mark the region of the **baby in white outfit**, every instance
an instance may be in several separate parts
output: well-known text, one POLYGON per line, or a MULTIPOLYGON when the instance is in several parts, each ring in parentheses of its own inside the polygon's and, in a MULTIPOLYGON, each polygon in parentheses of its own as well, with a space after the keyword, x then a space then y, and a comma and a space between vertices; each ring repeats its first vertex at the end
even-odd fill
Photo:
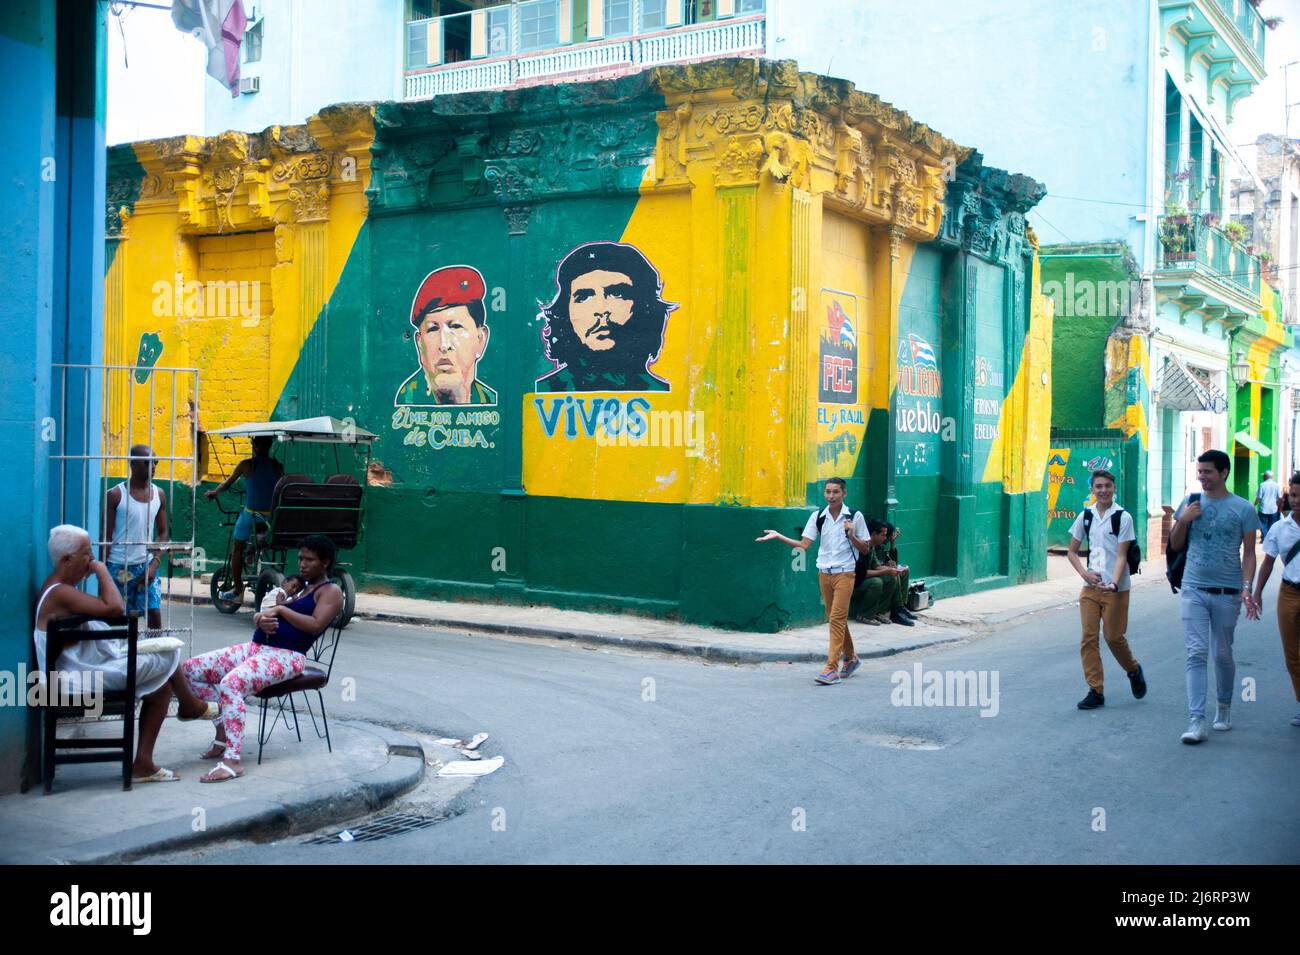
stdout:
POLYGON ((264 612, 277 605, 291 601, 296 594, 302 589, 302 579, 296 575, 292 575, 285 578, 281 586, 273 588, 264 595, 259 610, 264 612))

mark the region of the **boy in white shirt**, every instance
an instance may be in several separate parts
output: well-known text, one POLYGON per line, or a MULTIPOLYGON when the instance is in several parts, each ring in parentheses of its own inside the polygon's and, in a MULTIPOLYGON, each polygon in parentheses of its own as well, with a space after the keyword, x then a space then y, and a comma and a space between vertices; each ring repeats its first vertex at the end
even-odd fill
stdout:
POLYGON ((1081 658, 1089 693, 1077 705, 1082 711, 1104 706, 1103 666, 1099 646, 1099 630, 1103 628, 1107 644, 1116 660, 1128 675, 1134 696, 1139 699, 1145 696, 1147 688, 1142 669, 1134 657, 1125 638, 1130 594, 1130 583, 1127 556, 1135 531, 1132 516, 1115 502, 1116 478, 1110 471, 1098 470, 1091 475, 1091 488, 1097 502, 1080 513, 1070 530, 1069 561, 1085 583, 1080 595, 1080 614, 1082 627, 1081 658), (1087 566, 1080 559, 1080 543, 1088 540, 1087 566))
MULTIPOLYGON (((1276 562, 1282 564, 1282 579, 1278 592, 1277 614, 1286 667, 1289 673, 1297 703, 1300 703, 1300 471, 1290 478, 1288 493, 1291 507, 1290 516, 1273 524, 1263 542, 1265 556, 1255 587, 1253 613, 1248 607, 1247 618, 1259 619, 1263 592, 1276 562)), ((1300 711, 1290 721, 1293 726, 1300 727, 1300 711)))
MULTIPOLYGON (((827 613, 829 628, 828 658, 825 667, 814 679, 818 685, 834 685, 852 675, 861 664, 847 625, 848 611, 857 580, 857 563, 869 554, 872 548, 885 542, 885 525, 880 521, 876 532, 870 533, 861 512, 853 512, 843 504, 846 488, 845 479, 834 477, 825 482, 823 493, 828 506, 809 515, 800 539, 795 540, 769 528, 756 541, 778 540, 788 546, 806 551, 819 538, 817 565, 820 590, 827 613)), ((896 576, 899 572, 895 567, 888 572, 896 576)))

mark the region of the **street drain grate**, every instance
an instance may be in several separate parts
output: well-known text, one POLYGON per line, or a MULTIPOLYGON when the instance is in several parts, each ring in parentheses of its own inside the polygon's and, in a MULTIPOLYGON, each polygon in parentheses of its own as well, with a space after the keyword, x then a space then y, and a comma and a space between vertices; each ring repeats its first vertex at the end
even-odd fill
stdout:
POLYGON ((438 817, 420 815, 409 813, 394 813, 376 819, 361 826, 311 838, 305 842, 309 845, 330 845, 348 841, 357 842, 374 841, 430 827, 439 821, 438 817), (340 835, 344 832, 350 833, 352 840, 341 840, 340 835))

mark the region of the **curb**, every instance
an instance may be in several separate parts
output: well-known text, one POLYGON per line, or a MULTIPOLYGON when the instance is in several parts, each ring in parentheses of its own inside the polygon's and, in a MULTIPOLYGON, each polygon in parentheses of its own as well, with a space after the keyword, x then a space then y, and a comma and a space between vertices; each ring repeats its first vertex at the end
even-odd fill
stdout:
POLYGON ((59 848, 47 853, 29 853, 3 860, 8 864, 111 864, 128 862, 148 854, 187 848, 238 836, 271 839, 308 831, 381 809, 396 797, 420 784, 426 764, 419 742, 392 729, 361 721, 338 721, 378 737, 386 744, 389 761, 376 769, 342 781, 305 788, 286 801, 249 799, 216 809, 207 814, 203 831, 194 832, 192 816, 178 816, 153 824, 59 848))
MULTIPOLYGON (((926 613, 929 619, 946 626, 971 628, 976 634, 981 634, 994 627, 1032 615, 1060 609, 1079 603, 1078 591, 1076 590, 1066 596, 1046 598, 1041 602, 1009 610, 994 611, 977 615, 957 613, 947 617, 940 613, 935 613, 938 605, 926 613)), ((1154 575, 1144 580, 1134 580, 1130 589, 1135 590, 1161 583, 1167 583, 1162 572, 1158 577, 1154 575)))
MULTIPOLYGON (((511 636, 580 641, 633 650, 646 650, 694 656, 713 662, 750 664, 765 663, 824 663, 824 650, 797 650, 759 649, 724 643, 681 643, 670 640, 610 634, 597 631, 566 629, 533 624, 500 623, 382 611, 364 610, 358 607, 353 618, 404 625, 511 636)), ((883 657, 936 645, 961 641, 973 635, 968 622, 954 620, 951 624, 939 617, 930 617, 950 632, 944 636, 904 645, 880 648, 859 654, 864 659, 883 657)), ((209 597, 196 597, 196 603, 211 604, 209 597)))
MULTIPOLYGON (((365 619, 391 623, 517 636, 564 640, 576 640, 637 650, 651 650, 698 657, 713 662, 748 663, 783 662, 793 663, 824 662, 825 652, 821 650, 797 650, 757 649, 728 644, 688 644, 650 638, 622 636, 591 631, 562 629, 537 625, 523 625, 461 620, 379 611, 358 611, 355 616, 365 619)), ((863 658, 882 657, 940 644, 955 642, 970 636, 965 630, 912 644, 881 648, 858 654, 863 658)))

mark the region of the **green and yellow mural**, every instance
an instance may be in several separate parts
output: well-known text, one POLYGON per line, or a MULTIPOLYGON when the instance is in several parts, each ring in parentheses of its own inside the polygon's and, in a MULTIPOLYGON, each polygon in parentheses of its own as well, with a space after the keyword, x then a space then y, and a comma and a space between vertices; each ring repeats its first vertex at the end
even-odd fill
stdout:
MULTIPOLYGON (((607 80, 323 110, 305 126, 117 146, 110 160, 110 210, 117 223, 108 288, 107 353, 134 355, 144 333, 170 364, 200 368, 201 394, 193 415, 196 434, 245 421, 330 414, 377 432, 362 543, 349 557, 362 586, 421 596, 635 611, 736 628, 770 630, 817 621, 822 613, 809 566, 753 544, 756 528, 801 528, 826 476, 848 478, 850 506, 900 523, 903 559, 943 594, 1043 577, 1051 310, 1037 293, 1036 243, 1023 215, 1043 194, 1034 180, 983 167, 977 155, 846 82, 800 72, 792 63, 733 59, 607 80), (205 305, 160 317, 149 306, 157 280, 259 290, 259 308, 212 315, 205 305)), ((201 482, 216 481, 235 455, 201 446, 201 482)), ((199 535, 220 551, 211 516, 199 514, 199 535)), ((120 441, 140 426, 123 420, 120 441)))

